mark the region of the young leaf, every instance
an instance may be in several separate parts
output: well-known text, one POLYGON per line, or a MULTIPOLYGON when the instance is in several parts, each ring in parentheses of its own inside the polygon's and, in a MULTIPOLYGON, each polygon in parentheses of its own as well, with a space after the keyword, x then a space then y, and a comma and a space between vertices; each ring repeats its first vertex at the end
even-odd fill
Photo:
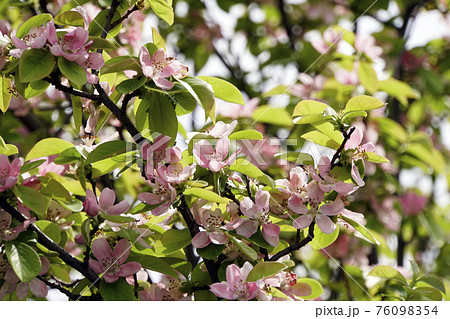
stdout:
POLYGON ((168 4, 166 0, 147 0, 155 14, 165 21, 170 25, 172 25, 174 21, 174 12, 172 7, 168 4))
POLYGON ((252 260, 256 260, 257 258, 257 252, 246 244, 240 240, 228 233, 226 233, 226 234, 230 240, 235 246, 239 248, 239 250, 247 256, 252 260))
POLYGON ((268 175, 264 173, 257 167, 245 159, 241 158, 239 158, 229 167, 231 171, 236 171, 248 176, 256 179, 262 183, 273 188, 275 188, 275 183, 273 179, 268 175))
MULTIPOLYGON (((311 289, 311 294, 306 296, 305 295, 301 296, 302 299, 307 300, 312 300, 317 298, 323 293, 323 289, 320 283, 313 279, 309 278, 302 278, 298 279, 297 284, 301 283, 309 285, 311 289)), ((292 286, 295 287, 295 286, 296 285, 292 286)))
POLYGON ((337 150, 339 148, 340 144, 335 141, 328 136, 321 132, 317 131, 310 131, 300 136, 306 140, 309 140, 319 145, 323 146, 337 150))
POLYGON ((365 153, 366 157, 367 160, 374 163, 389 163, 390 161, 384 157, 380 155, 376 154, 375 153, 366 151, 365 153))
POLYGON ((156 242, 154 247, 157 254, 161 254, 165 256, 178 250, 183 248, 191 243, 191 238, 190 233, 188 229, 179 230, 173 229, 169 229, 163 234, 160 240, 156 242))
POLYGON ((174 145, 176 138, 178 130, 178 120, 173 106, 168 96, 161 94, 155 93, 150 95, 149 99, 150 103, 148 110, 149 127, 152 133, 159 133, 171 137, 171 145, 174 145))
POLYGON ((251 140, 261 140, 263 139, 263 135, 258 131, 254 130, 242 130, 244 131, 240 131, 232 133, 229 137, 230 140, 244 140, 242 139, 251 140))
POLYGON ((257 122, 272 124, 287 127, 292 127, 293 125, 292 118, 290 114, 283 108, 277 108, 266 105, 265 106, 261 106, 256 109, 252 115, 252 119, 257 122))
POLYGON ((136 220, 135 218, 127 216, 113 215, 103 215, 103 218, 108 221, 115 223, 126 223, 135 222, 136 220))
POLYGON ((4 113, 6 112, 9 106, 12 94, 11 94, 10 90, 11 86, 11 82, 9 78, 0 77, 0 87, 1 91, 0 100, 0 110, 4 113))
POLYGON ((435 275, 423 275, 418 278, 418 281, 421 282, 425 283, 437 289, 443 293, 446 294, 446 290, 445 286, 443 282, 440 278, 435 275))
POLYGON ((203 80, 199 78, 191 77, 187 77, 182 80, 178 79, 178 81, 192 96, 201 107, 205 110, 205 114, 206 118, 210 116, 215 104, 214 96, 214 92, 212 86, 203 80))
POLYGON ((345 216, 341 215, 340 218, 344 220, 350 224, 352 226, 359 232, 367 239, 371 242, 375 244, 375 245, 379 245, 380 244, 378 240, 370 234, 370 232, 364 226, 353 220, 345 216))
POLYGON ((378 90, 379 86, 379 84, 376 71, 375 71, 370 63, 366 62, 362 62, 359 64, 358 71, 358 76, 361 83, 365 88, 368 92, 372 94, 378 90))
POLYGON ((206 189, 200 188, 193 187, 189 188, 184 191, 184 195, 193 196, 194 196, 213 202, 226 204, 230 201, 229 200, 220 196, 216 193, 212 191, 206 189))
POLYGON ((26 21, 17 29, 16 36, 20 39, 28 33, 32 27, 38 27, 52 20, 52 16, 51 15, 46 13, 47 14, 43 14, 37 15, 32 17, 26 21))
POLYGON ((39 257, 37 253, 29 246, 23 243, 10 241, 5 243, 5 248, 6 256, 15 273, 19 279, 23 282, 29 282, 38 275, 41 270, 41 262, 39 257))
POLYGON ((213 259, 218 257, 223 250, 225 246, 226 245, 218 245, 211 243, 205 247, 201 248, 196 248, 196 251, 202 258, 207 259, 213 259))
POLYGON ((370 96, 365 95, 361 95, 352 98, 348 101, 344 109, 345 113, 347 113, 351 111, 366 111, 376 109, 384 106, 387 105, 378 99, 370 96))
POLYGON ((58 56, 58 66, 62 74, 71 82, 76 85, 82 85, 86 83, 87 81, 87 76, 82 67, 75 62, 73 61, 66 60, 64 57, 60 56, 59 58, 58 56))
POLYGON ((47 207, 46 202, 44 198, 39 191, 33 188, 20 185, 16 185, 13 190, 15 195, 21 200, 23 204, 36 213, 40 219, 44 219, 47 211, 47 207))
POLYGON ((177 278, 178 276, 177 272, 162 258, 153 256, 136 253, 132 252, 127 260, 128 261, 134 261, 139 262, 142 266, 144 268, 164 274, 172 277, 177 278))
POLYGON ((101 295, 105 301, 133 301, 137 299, 134 295, 133 286, 128 284, 123 278, 119 278, 116 282, 112 283, 107 283, 104 281, 100 281, 99 291, 101 295))
POLYGON ((36 81, 42 79, 50 74, 55 66, 55 62, 54 57, 49 51, 42 49, 30 49, 23 52, 20 59, 19 64, 19 78, 21 82, 29 82, 36 81))
POLYGON ((134 57, 128 56, 118 56, 120 57, 116 57, 109 59, 111 60, 106 61, 100 71, 102 75, 110 73, 121 72, 121 71, 130 70, 141 72, 142 68, 138 59, 134 57))
MULTIPOLYGON (((89 26, 89 36, 101 36, 103 32, 103 29, 106 23, 106 19, 109 14, 110 10, 109 9, 105 9, 100 12, 97 15, 93 20, 89 26)), ((107 33, 108 34, 107 38, 114 38, 119 32, 122 26, 122 23, 121 23, 107 33)), ((112 19, 111 24, 120 19, 121 15, 116 11, 113 18, 112 19)))
POLYGON ((251 271, 249 273, 246 280, 248 282, 252 282, 265 278, 272 276, 287 268, 287 266, 283 263, 276 262, 270 261, 264 261, 255 265, 251 271))
POLYGON ((84 27, 84 21, 83 17, 79 12, 75 11, 67 11, 59 14, 54 18, 55 23, 61 25, 66 25, 78 27, 84 27))
POLYGON ((328 105, 318 101, 312 100, 303 100, 297 104, 294 109, 293 116, 305 116, 315 114, 322 114, 328 106, 328 105))
POLYGON ((23 94, 24 99, 28 99, 41 94, 46 91, 50 84, 49 82, 42 80, 37 80, 39 81, 35 81, 28 83, 23 83, 25 84, 25 88, 23 94))
POLYGON ((399 271, 394 268, 390 266, 384 265, 379 265, 375 267, 369 272, 368 276, 372 276, 390 279, 395 279, 400 281, 405 284, 407 284, 407 282, 405 278, 399 271))
POLYGON ((92 152, 90 152, 86 160, 86 164, 94 163, 99 161, 132 151, 136 148, 135 144, 128 142, 120 140, 112 140, 114 141, 109 141, 98 145, 92 152))
MULTIPOLYGON (((159 49, 163 49, 165 52, 166 50, 166 48, 165 43, 163 39, 157 30, 153 27, 152 28, 152 36, 153 44, 159 49)), ((152 52, 151 54, 153 54, 152 52)))
POLYGON ((48 156, 60 153, 65 150, 73 147, 73 144, 64 140, 56 138, 47 138, 42 140, 41 140, 33 146, 33 147, 26 156, 25 161, 28 161, 32 159, 48 156))
POLYGON ((227 81, 218 78, 207 76, 198 76, 198 78, 210 84, 214 92, 214 96, 225 101, 238 104, 245 105, 245 103, 241 93, 235 86, 227 81))
POLYGON ((274 155, 275 160, 276 159, 280 159, 295 163, 297 165, 314 165, 314 161, 313 157, 309 154, 300 152, 289 152, 287 153, 278 153, 274 155))
POLYGON ((143 86, 146 82, 147 78, 143 76, 140 76, 142 77, 129 79, 123 81, 116 86, 116 90, 123 94, 127 94, 138 89, 143 86))
POLYGON ((335 231, 330 234, 324 234, 317 225, 317 223, 314 227, 314 238, 310 243, 311 247, 315 250, 320 250, 332 244, 337 238, 339 234, 339 227, 336 227, 335 231))
POLYGON ((35 225, 51 239, 56 243, 59 243, 61 239, 61 233, 58 226, 54 223, 47 220, 39 220, 35 222, 35 225))

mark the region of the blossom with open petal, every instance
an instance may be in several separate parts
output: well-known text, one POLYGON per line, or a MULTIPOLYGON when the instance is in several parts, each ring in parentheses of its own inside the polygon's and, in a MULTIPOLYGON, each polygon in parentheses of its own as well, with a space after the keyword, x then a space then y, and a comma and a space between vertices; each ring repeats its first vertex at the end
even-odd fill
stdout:
POLYGON ((257 190, 254 203, 249 197, 244 198, 240 203, 240 211, 249 219, 237 219, 227 224, 227 229, 236 229, 237 234, 247 237, 251 237, 257 230, 259 225, 262 225, 262 237, 272 246, 277 246, 279 242, 280 227, 278 225, 271 223, 269 213, 269 207, 270 195, 267 191, 261 190, 257 190))
POLYGON ((323 38, 319 37, 315 38, 311 40, 311 44, 318 52, 322 54, 326 54, 330 49, 332 45, 334 45, 340 40, 340 36, 337 32, 332 29, 328 29, 323 33, 323 38))
POLYGON ((240 268, 234 264, 229 265, 226 270, 226 277, 227 281, 224 281, 220 283, 215 283, 210 286, 212 288, 209 290, 219 297, 230 300, 241 300, 246 301, 255 298, 257 294, 260 289, 259 282, 246 282, 247 277, 249 273, 253 267, 249 262, 245 262, 242 268, 240 268))
POLYGON ((161 88, 167 90, 171 90, 175 84, 166 79, 172 76, 179 78, 183 77, 187 72, 187 67, 186 67, 171 57, 167 57, 166 53, 163 49, 159 49, 151 56, 146 47, 144 46, 140 49, 139 58, 142 68, 143 74, 147 77, 151 78, 157 86, 161 88))
POLYGON ((100 195, 98 204, 97 199, 92 191, 89 189, 86 190, 86 198, 83 204, 84 209, 87 214, 92 217, 96 216, 98 213, 100 211, 107 214, 114 215, 119 215, 128 211, 130 207, 129 203, 125 200, 122 201, 115 205, 116 196, 114 191, 108 188, 104 188, 100 195))
POLYGON ((66 59, 70 61, 75 61, 77 64, 82 65, 88 59, 89 55, 87 51, 93 42, 89 41, 89 35, 87 30, 81 27, 78 27, 72 31, 67 33, 58 41, 58 39, 53 21, 48 23, 48 41, 50 44, 50 52, 55 56, 62 56, 66 59))
POLYGON ((145 203, 152 205, 160 205, 151 211, 153 215, 158 216, 168 211, 171 205, 175 200, 177 193, 175 189, 170 184, 157 181, 155 183, 147 182, 153 189, 153 193, 145 192, 138 194, 138 199, 145 203))
POLYGON ((240 149, 236 151, 227 158, 230 145, 230 140, 226 137, 221 137, 217 142, 214 148, 208 141, 203 139, 198 142, 194 144, 193 154, 198 164, 202 167, 207 168, 214 172, 218 172, 224 167, 232 164, 235 160, 240 151, 240 149))
POLYGON ((27 219, 22 223, 15 227, 11 229, 10 228, 12 220, 12 216, 4 210, 0 209, 0 243, 3 241, 9 241, 13 240, 17 238, 20 232, 24 231, 32 222, 34 222, 35 218, 31 219, 27 219))
POLYGON ((29 48, 38 49, 43 48, 47 41, 49 29, 48 23, 47 25, 37 26, 33 26, 27 34, 20 39, 15 35, 12 36, 11 39, 16 48, 11 50, 10 53, 14 58, 20 58, 23 52, 29 48))
POLYGON ((101 237, 94 240, 92 244, 92 252, 97 260, 90 258, 89 263, 90 268, 95 272, 103 275, 103 279, 108 283, 113 283, 119 279, 119 277, 128 277, 138 272, 142 268, 139 262, 131 262, 125 263, 129 255, 131 248, 131 243, 126 239, 122 239, 118 241, 113 251, 104 237, 101 237))
POLYGON ((373 36, 369 35, 364 35, 356 34, 354 44, 356 51, 359 52, 364 53, 372 59, 374 59, 380 57, 383 52, 382 48, 375 45, 375 39, 373 36))
POLYGON ((200 209, 196 215, 197 215, 200 220, 200 224, 205 230, 198 233, 193 237, 192 242, 193 246, 197 248, 201 248, 205 247, 212 242, 217 245, 224 244, 228 242, 228 238, 226 234, 220 230, 223 220, 222 211, 218 208, 213 211, 208 209, 204 210, 200 209))
POLYGON ((183 182, 193 175, 196 169, 196 164, 188 165, 184 166, 179 162, 175 163, 167 165, 159 165, 157 170, 159 177, 168 183, 178 184, 183 182))
POLYGON ((160 135, 155 138, 153 144, 146 142, 141 146, 141 152, 143 159, 147 160, 145 168, 145 172, 148 179, 152 180, 155 176, 155 170, 160 164, 169 163, 175 163, 180 161, 182 157, 181 150, 177 147, 169 147, 169 145, 171 140, 170 136, 160 135))
POLYGON ((228 137, 233 131, 237 125, 239 121, 235 120, 228 124, 227 124, 221 121, 218 121, 214 126, 208 133, 210 135, 216 138, 228 137))
POLYGON ((338 193, 343 194, 347 194, 355 190, 355 186, 351 183, 344 183, 346 182, 335 180, 336 176, 331 172, 331 161, 327 156, 323 156, 320 161, 318 166, 319 174, 317 172, 312 166, 309 167, 309 171, 311 176, 318 184, 321 190, 325 192, 330 192, 334 190, 338 193))
POLYGON ((23 158, 16 158, 10 163, 7 156, 4 154, 0 154, 0 192, 2 192, 9 188, 12 188, 17 182, 18 176, 20 172, 20 168, 23 164, 23 158))

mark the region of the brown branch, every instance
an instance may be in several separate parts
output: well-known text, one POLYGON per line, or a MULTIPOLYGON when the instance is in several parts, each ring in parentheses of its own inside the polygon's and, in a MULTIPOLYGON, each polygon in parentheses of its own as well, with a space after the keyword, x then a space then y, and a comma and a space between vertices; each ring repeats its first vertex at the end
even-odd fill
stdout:
POLYGON ((338 165, 339 159, 340 156, 344 148, 346 143, 349 139, 354 131, 355 131, 355 127, 351 127, 348 133, 344 131, 342 132, 344 139, 343 141, 334 155, 331 160, 331 164, 330 169, 331 170, 336 166, 338 165))
MULTIPOLYGON (((36 226, 32 223, 28 228, 37 234, 39 243, 48 249, 57 253, 58 253, 60 259, 73 268, 78 271, 86 277, 91 283, 97 287, 99 286, 99 278, 90 268, 85 266, 84 263, 74 257, 57 244, 44 233, 36 226)), ((24 222, 28 219, 8 203, 7 204, 6 198, 0 197, 0 207, 14 218, 20 222, 24 222)))
POLYGON ((312 222, 309 227, 307 236, 301 241, 290 246, 286 248, 274 255, 268 260, 270 261, 275 261, 284 256, 305 246, 314 239, 314 230, 315 222, 312 222))
POLYGON ((102 98, 100 97, 102 96, 91 93, 75 89, 72 87, 65 86, 61 84, 57 78, 46 78, 43 80, 45 80, 54 86, 58 90, 72 95, 81 97, 89 99, 93 101, 98 101, 102 98))
POLYGON ((73 294, 72 292, 56 283, 51 282, 42 276, 38 275, 37 278, 43 282, 49 287, 55 289, 56 289, 67 296, 71 300, 90 301, 99 300, 103 300, 100 294, 96 294, 89 296, 82 296, 78 294, 73 294))
POLYGON ((126 19, 130 16, 129 15, 135 11, 139 10, 139 9, 135 4, 135 6, 127 11, 124 16, 123 16, 119 19, 113 22, 110 27, 111 31, 113 29, 121 23, 126 19))

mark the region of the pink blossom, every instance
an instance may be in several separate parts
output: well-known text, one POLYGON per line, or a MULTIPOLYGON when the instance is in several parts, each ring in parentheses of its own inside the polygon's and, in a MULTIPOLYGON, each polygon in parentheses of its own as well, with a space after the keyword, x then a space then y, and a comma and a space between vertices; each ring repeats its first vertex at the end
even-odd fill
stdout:
POLYGON ((258 98, 252 98, 247 102, 245 106, 240 104, 228 103, 224 106, 219 108, 218 111, 221 116, 230 118, 235 120, 239 118, 246 117, 248 118, 251 117, 254 111, 257 107, 259 105, 260 99, 258 98))
POLYGON ((340 40, 340 36, 337 32, 332 29, 327 29, 324 33, 322 38, 318 37, 311 40, 311 44, 318 52, 322 54, 326 54, 334 44, 335 44, 340 40))
POLYGON ((170 184, 158 181, 154 182, 156 183, 147 182, 153 189, 153 193, 147 192, 140 193, 138 196, 139 200, 150 205, 159 205, 151 211, 153 215, 158 216, 164 213, 169 209, 170 205, 174 202, 177 195, 176 191, 170 184))
POLYGON ((193 154, 198 164, 202 167, 207 168, 214 172, 218 172, 219 171, 226 166, 231 165, 236 159, 236 157, 241 150, 236 151, 225 160, 227 158, 230 145, 230 140, 226 137, 221 137, 217 142, 214 149, 208 141, 203 139, 198 142, 194 144, 193 154))
POLYGON ((292 85, 289 89, 289 91, 292 95, 300 97, 303 99, 313 99, 316 92, 321 91, 325 83, 326 79, 324 76, 320 75, 313 77, 307 74, 303 74, 299 79, 302 83, 301 85, 297 83, 292 85))
POLYGON ((171 90, 175 84, 165 78, 169 78, 173 76, 176 78, 181 78, 185 76, 187 72, 187 67, 183 65, 171 57, 167 57, 166 52, 162 49, 158 49, 150 58, 150 54, 145 46, 140 49, 139 57, 142 68, 143 74, 147 77, 151 78, 157 86, 161 88, 167 90, 171 90))
POLYGON ((130 206, 126 200, 124 200, 114 205, 116 198, 115 192, 108 188, 104 188, 100 195, 98 204, 96 198, 92 190, 88 189, 86 191, 86 198, 83 204, 84 209, 87 214, 92 217, 96 216, 99 211, 111 215, 119 215, 125 213, 129 210, 130 206))
POLYGON ((157 170, 159 177, 168 183, 178 184, 183 182, 187 180, 187 179, 194 174, 196 168, 196 164, 188 165, 184 166, 179 162, 173 163, 167 166, 163 165, 158 166, 157 170))
MULTIPOLYGON (((152 144, 145 142, 141 148, 141 152, 143 159, 147 160, 145 171, 147 178, 152 179, 155 177, 155 170, 160 164, 169 163, 175 163, 180 161, 182 157, 181 150, 176 147, 168 147, 171 140, 171 138, 167 136, 163 135, 159 135, 152 144)), ((177 169, 174 166, 173 169, 177 169)))
POLYGON ((199 210, 198 214, 200 225, 206 230, 200 232, 196 234, 192 240, 193 246, 197 248, 201 248, 205 247, 211 243, 218 245, 224 244, 228 242, 228 238, 224 232, 220 231, 220 228, 223 222, 223 218, 221 210, 218 208, 213 211, 208 209, 204 210, 199 210))
POLYGON ((247 282, 246 280, 249 273, 253 267, 249 262, 245 262, 242 268, 240 268, 234 264, 229 265, 226 270, 226 277, 227 281, 212 284, 210 291, 214 293, 217 296, 225 299, 234 300, 249 300, 255 298, 260 288, 258 282, 247 282))
POLYGON ((401 205, 403 209, 404 214, 410 216, 417 215, 422 212, 428 200, 427 196, 419 195, 411 191, 409 191, 399 197, 399 200, 401 205))
POLYGON ((356 34, 355 39, 354 45, 357 52, 360 52, 365 54, 372 59, 376 59, 376 58, 380 57, 383 52, 381 48, 375 45, 375 39, 373 36, 369 35, 364 35, 356 34))
POLYGON ((336 80, 342 84, 347 85, 357 85, 359 84, 359 80, 358 73, 359 62, 355 62, 353 69, 349 71, 350 70, 343 69, 339 69, 334 72, 336 80))
POLYGON ((46 157, 33 160, 34 161, 44 159, 45 159, 45 163, 44 161, 39 167, 39 175, 41 176, 45 176, 48 172, 52 172, 57 174, 60 175, 64 175, 64 172, 68 169, 68 165, 63 165, 55 164, 54 161, 57 158, 58 154, 57 154, 46 157))
POLYGON ((89 36, 88 31, 83 28, 78 27, 72 31, 67 33, 58 41, 58 39, 53 21, 48 24, 49 27, 48 40, 50 44, 50 52, 55 56, 62 56, 70 61, 74 61, 78 64, 81 65, 88 59, 89 55, 87 51, 90 46, 92 45, 92 41, 88 41, 89 36))
POLYGON ((15 35, 12 36, 11 39, 16 48, 11 50, 10 53, 14 58, 20 58, 23 52, 29 48, 38 49, 43 48, 47 41, 48 33, 49 33, 49 29, 48 25, 44 25, 37 27, 33 26, 27 34, 21 40, 15 35))
POLYGON ((261 190, 257 190, 254 203, 249 197, 244 198, 240 203, 240 211, 249 219, 237 219, 227 224, 227 229, 236 229, 236 233, 249 238, 255 233, 260 225, 262 225, 262 237, 272 246, 277 246, 279 242, 280 227, 278 225, 271 223, 270 218, 269 205, 270 195, 267 191, 261 190))
POLYGON ((19 172, 20 174, 20 168, 23 164, 23 158, 16 158, 10 163, 7 156, 4 154, 0 154, 0 192, 2 192, 9 188, 12 188, 17 183, 19 172))
POLYGON ((118 241, 113 251, 104 237, 101 237, 94 240, 92 246, 92 252, 97 260, 90 258, 89 263, 90 268, 95 272, 103 275, 103 279, 108 283, 113 283, 119 279, 119 277, 127 277, 136 273, 141 269, 141 265, 137 262, 131 262, 125 263, 129 255, 131 249, 131 245, 129 241, 125 239, 122 239, 118 241))
POLYGON ((208 133, 211 136, 219 139, 224 137, 228 137, 233 131, 237 125, 239 121, 235 120, 230 123, 231 124, 226 124, 222 121, 218 121, 214 126, 208 133))
POLYGON ((12 219, 11 215, 2 209, 0 209, 0 243, 3 241, 10 241, 15 239, 18 237, 19 233, 27 229, 27 227, 36 219, 28 219, 14 228, 10 229, 12 219))
POLYGON ((186 301, 191 300, 190 296, 189 296, 181 291, 182 286, 183 282, 187 281, 185 277, 182 274, 178 273, 180 277, 176 278, 166 275, 162 275, 161 282, 157 283, 152 283, 149 289, 145 289, 139 292, 139 299, 143 301, 186 301))
POLYGON ((325 156, 323 156, 320 161, 319 166, 318 164, 319 173, 311 166, 309 167, 309 171, 311 176, 318 184, 321 190, 326 193, 334 190, 340 194, 347 194, 355 190, 355 186, 353 184, 340 181, 336 180, 336 176, 331 171, 331 162, 329 158, 325 156))

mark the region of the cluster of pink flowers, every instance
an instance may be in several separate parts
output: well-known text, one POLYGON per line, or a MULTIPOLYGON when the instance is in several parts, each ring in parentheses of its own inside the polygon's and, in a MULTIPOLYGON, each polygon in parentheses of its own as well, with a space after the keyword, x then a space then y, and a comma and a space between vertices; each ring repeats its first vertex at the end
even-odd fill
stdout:
POLYGON ((101 193, 98 202, 96 197, 93 191, 89 189, 86 190, 86 198, 83 204, 84 210, 89 216, 94 217, 98 215, 99 211, 111 215, 119 215, 127 212, 130 207, 129 203, 125 200, 122 201, 115 205, 116 196, 114 191, 108 188, 104 188, 101 193))
POLYGON ((23 164, 23 159, 19 158, 14 159, 10 164, 7 156, 3 154, 0 154, 0 193, 8 189, 13 187, 17 183, 19 172, 20 174, 20 168, 23 164))
POLYGON ((40 49, 47 46, 54 56, 61 56, 70 61, 75 62, 83 68, 87 76, 87 82, 93 84, 98 83, 98 76, 87 71, 90 69, 98 70, 104 65, 104 60, 101 53, 93 52, 89 52, 93 42, 89 37, 88 31, 84 28, 78 27, 66 33, 58 39, 54 22, 50 21, 45 25, 32 27, 28 33, 20 39, 15 35, 11 36, 12 41, 16 48, 11 50, 10 53, 13 57, 20 58, 23 52, 29 48, 40 49))

